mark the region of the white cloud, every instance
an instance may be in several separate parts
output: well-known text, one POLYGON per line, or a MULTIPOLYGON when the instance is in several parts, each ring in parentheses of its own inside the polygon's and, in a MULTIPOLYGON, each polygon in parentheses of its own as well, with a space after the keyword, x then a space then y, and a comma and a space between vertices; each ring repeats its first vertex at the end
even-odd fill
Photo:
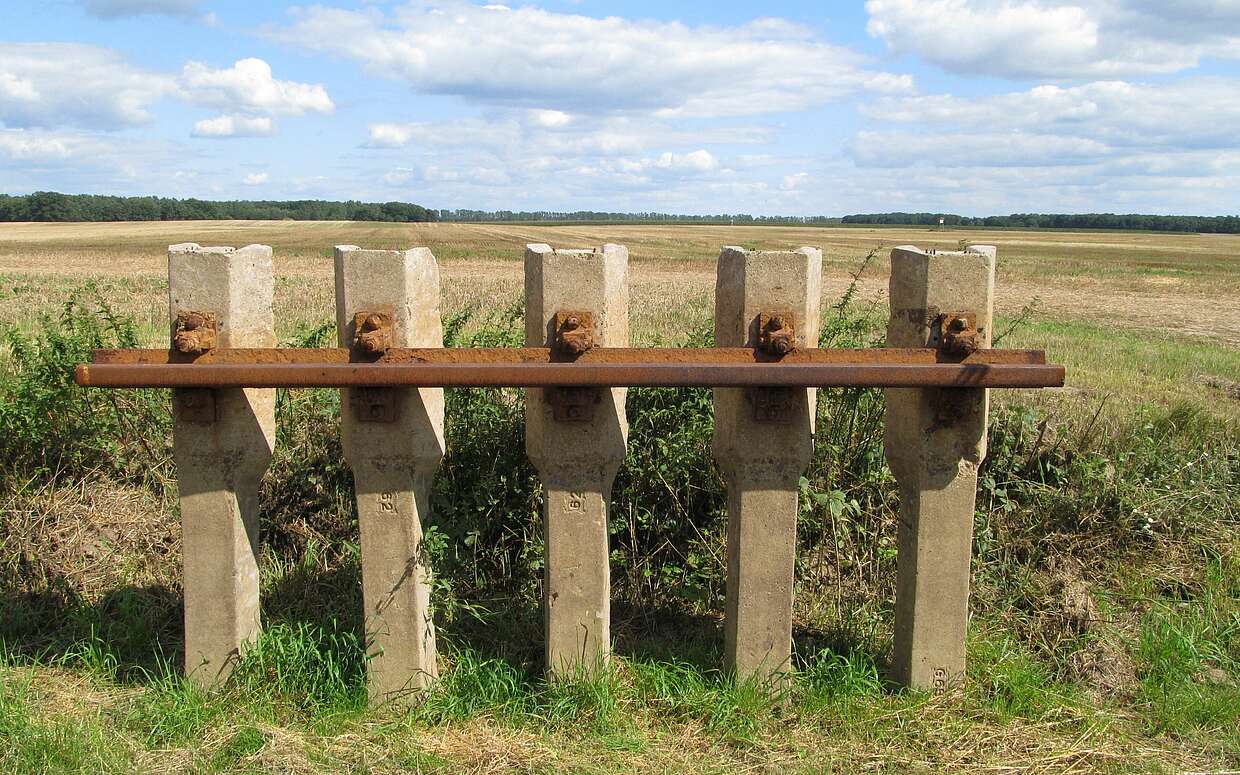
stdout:
MULTIPOLYGON (((1240 137, 1234 129, 1240 122, 1240 78, 1194 78, 1159 84, 1144 84, 1113 81, 1089 83, 1072 87, 1041 85, 1026 91, 970 98, 940 95, 881 100, 863 108, 864 114, 885 124, 896 123, 920 124, 924 135, 929 127, 941 127, 953 132, 1018 132, 1084 139, 1124 149, 1162 150, 1169 152, 1199 148, 1240 148, 1240 137)), ((1014 147, 1011 156, 1018 156, 1020 151, 1014 147)))
POLYGON ((908 91, 911 79, 866 69, 864 59, 852 51, 815 40, 809 31, 785 21, 765 19, 739 26, 689 26, 676 22, 637 21, 613 16, 601 19, 525 7, 501 10, 452 0, 430 5, 410 3, 386 15, 377 9, 355 11, 317 6, 299 10, 292 26, 271 34, 287 43, 360 61, 375 75, 403 80, 422 93, 460 96, 481 103, 595 115, 627 111, 658 112, 665 116, 727 116, 799 110, 866 89, 908 91))
POLYGON ((12 193, 40 190, 55 190, 71 192, 134 193, 175 190, 184 195, 192 195, 195 190, 177 180, 170 180, 169 170, 180 168, 195 161, 193 154, 159 139, 136 137, 124 134, 91 132, 69 129, 0 129, 0 189, 12 193))
POLYGON ((254 173, 248 174, 243 178, 242 183, 248 186, 255 186, 265 184, 269 182, 269 174, 265 172, 260 173, 254 173))
POLYGON ((575 119, 571 114, 556 110, 548 110, 536 109, 529 111, 530 122, 543 127, 552 128, 567 126, 575 119))
POLYGON ((35 88, 32 81, 7 72, 0 72, 0 100, 7 100, 15 102, 35 102, 39 96, 38 92, 35 88))
POLYGON ((750 125, 711 126, 686 126, 654 118, 609 117, 580 122, 557 123, 552 125, 526 114, 527 121, 501 116, 432 122, 376 123, 370 125, 367 147, 379 148, 466 146, 499 154, 621 155, 639 153, 658 147, 680 147, 704 144, 755 144, 771 142, 775 134, 769 128, 750 125))
POLYGON ((697 172, 708 172, 719 168, 719 162, 713 155, 704 149, 700 149, 686 154, 677 154, 670 152, 663 153, 653 165, 660 169, 697 172))
POLYGON ((818 174, 835 179, 836 193, 857 210, 944 210, 970 213, 1115 211, 1216 213, 1230 211, 1240 199, 1240 136, 1233 130, 1240 122, 1240 78, 1202 77, 1152 83, 1101 81, 1072 86, 1045 84, 1027 90, 974 97, 939 95, 880 99, 861 110, 879 129, 861 131, 845 146, 846 158, 862 169, 866 189, 846 180, 845 167, 818 174))
POLYGON ((331 113, 335 108, 323 85, 275 80, 270 66, 262 59, 249 58, 236 61, 231 68, 214 69, 200 62, 192 61, 185 65, 179 82, 188 99, 196 103, 219 109, 237 113, 277 115, 300 115, 307 112, 331 113))
POLYGON ((223 115, 217 117, 196 122, 191 132, 192 136, 210 138, 247 137, 255 137, 270 136, 275 134, 276 129, 272 118, 264 116, 254 117, 223 115))
POLYGON ((109 19, 143 15, 163 15, 175 17, 190 18, 198 15, 198 0, 80 0, 80 3, 89 14, 101 18, 109 19))
POLYGON ((0 155, 12 160, 33 160, 66 159, 72 157, 84 144, 81 139, 37 131, 14 129, 0 129, 0 155))
POLYGON ((802 188, 810 182, 810 173, 803 171, 787 175, 784 177, 780 188, 786 191, 793 191, 802 188))
POLYGON ((399 167, 390 171, 383 176, 384 182, 391 186, 401 186, 406 184, 413 180, 415 176, 415 169, 404 167, 399 167))
POLYGON ((430 125, 412 123, 406 124, 384 123, 376 123, 369 126, 369 146, 377 148, 397 148, 406 146, 418 134, 421 127, 430 125))
POLYGON ((883 39, 897 53, 912 53, 955 73, 1023 78, 1062 77, 1071 78, 1111 78, 1132 75, 1175 72, 1195 66, 1204 56, 1240 57, 1240 4, 1232 0, 867 0, 869 34, 883 39))
POLYGON ((151 122, 151 106, 163 98, 173 98, 223 111, 226 115, 196 122, 192 131, 195 136, 261 136, 275 133, 272 115, 299 115, 309 112, 330 113, 335 107, 323 86, 275 79, 269 65, 261 59, 240 59, 230 68, 214 69, 200 62, 188 62, 179 76, 141 70, 130 65, 119 52, 98 46, 69 43, 13 43, 0 46, 0 122, 9 127, 74 128, 114 131, 151 122))
POLYGON ((918 164, 935 167, 1000 167, 1053 166, 1089 163, 1107 157, 1113 151, 1105 144, 1091 139, 1035 134, 976 131, 954 132, 862 131, 851 142, 851 152, 859 165, 870 167, 905 167, 918 164))
POLYGON ((97 46, 72 43, 5 43, 0 49, 0 121, 11 127, 48 127, 71 126, 102 129, 115 129, 142 124, 150 120, 149 105, 176 90, 173 78, 139 70, 129 65, 119 52, 97 46))

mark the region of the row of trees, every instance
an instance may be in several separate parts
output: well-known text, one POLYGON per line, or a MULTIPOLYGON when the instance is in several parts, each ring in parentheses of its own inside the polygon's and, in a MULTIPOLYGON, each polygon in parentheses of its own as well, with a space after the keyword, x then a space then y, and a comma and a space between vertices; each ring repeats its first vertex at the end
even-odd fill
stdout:
POLYGON ((816 216, 757 216, 749 214, 688 215, 652 212, 625 213, 617 212, 585 211, 564 212, 548 211, 490 211, 459 209, 437 211, 441 221, 464 222, 596 222, 671 223, 786 225, 808 224, 813 225, 838 225, 842 220, 838 217, 816 216))
POLYGON ((400 202, 370 203, 355 201, 251 201, 245 200, 215 201, 153 197, 128 197, 89 195, 68 195, 55 192, 38 192, 24 196, 0 195, 0 221, 159 221, 182 220, 340 220, 407 222, 431 221, 436 219, 436 211, 414 204, 400 202))
POLYGON ((843 224, 918 225, 937 226, 941 222, 946 226, 1138 230, 1213 233, 1240 233, 1240 216, 1197 216, 1094 213, 1088 214, 1016 214, 1001 216, 971 217, 944 213, 913 213, 894 212, 888 213, 850 215, 840 219, 843 224))
POLYGON ((758 216, 747 214, 686 215, 652 212, 625 213, 592 211, 491 211, 460 209, 428 209, 416 204, 400 202, 370 203, 355 201, 300 200, 294 201, 207 200, 154 197, 126 197, 39 192, 22 196, 0 195, 0 222, 30 221, 283 220, 342 220, 402 222, 446 221, 459 222, 584 222, 782 225, 833 225, 844 224, 949 226, 1140 230, 1215 233, 1240 233, 1240 216, 1177 216, 1126 214, 1020 214, 974 217, 945 213, 909 213, 899 212, 848 215, 841 218, 822 216, 758 216))

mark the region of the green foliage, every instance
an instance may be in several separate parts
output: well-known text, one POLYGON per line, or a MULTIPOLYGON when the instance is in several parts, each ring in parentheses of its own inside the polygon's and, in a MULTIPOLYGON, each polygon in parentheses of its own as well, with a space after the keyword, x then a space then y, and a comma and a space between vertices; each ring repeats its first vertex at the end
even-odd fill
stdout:
POLYGON ((170 456, 169 418, 166 391, 146 390, 119 391, 83 390, 72 379, 75 364, 89 361, 91 349, 137 347, 137 337, 134 322, 116 315, 93 286, 89 286, 65 305, 58 318, 41 317, 33 334, 13 327, 0 331, 0 344, 9 350, 9 367, 0 371, 0 469, 18 477, 41 478, 63 473, 73 476, 92 470, 123 481, 161 481, 168 477, 170 456))
POLYGON ((354 201, 337 202, 318 200, 278 201, 213 201, 156 197, 132 197, 89 195, 69 195, 56 192, 37 192, 24 196, 0 195, 0 222, 11 221, 161 221, 184 220, 334 220, 408 222, 436 221, 437 212, 415 204, 399 202, 369 203, 354 201))
POLYGON ((1170 536, 1188 536, 1208 523, 1235 526, 1240 519, 1240 505, 1233 496, 1240 484, 1240 443, 1232 429, 1189 404, 1165 409, 1145 408, 1102 429, 1095 419, 1079 428, 1055 427, 1052 417, 1018 405, 996 412, 992 420, 988 453, 979 477, 979 502, 991 519, 1004 514, 1010 524, 1019 525, 1024 514, 1037 513, 1042 532, 1103 535, 1118 549, 1132 547, 1170 536))
POLYGON ((31 682, 14 676, 0 662, 0 765, 6 773, 38 775, 51 772, 131 772, 128 753, 120 742, 94 718, 45 718, 30 708, 31 682))
POLYGON ((244 654, 228 680, 231 688, 253 698, 261 698, 275 708, 307 713, 343 707, 364 707, 366 703, 365 678, 366 651, 355 629, 342 627, 334 620, 321 625, 304 622, 277 622, 266 627, 258 642, 244 654))
MULTIPOLYGON (((432 529, 427 538, 428 549, 445 570, 438 587, 451 600, 501 592, 533 591, 541 565, 542 541, 538 478, 524 451, 524 398, 520 390, 498 388, 455 389, 445 390, 445 436, 447 452, 434 481, 432 529)), ((518 304, 485 316, 469 310, 445 320, 445 347, 514 347, 523 344, 523 308, 518 304)))
POLYGON ((970 653, 969 690, 983 702, 991 705, 1001 718, 1023 717, 1035 720, 1042 718, 1063 706, 1075 701, 1071 687, 1054 682, 1045 663, 1037 659, 1035 655, 1005 634, 988 634, 984 637, 969 641, 970 653))
POLYGON ((1190 735, 1217 735, 1240 754, 1240 734, 1235 721, 1240 718, 1240 558, 1208 558, 1204 578, 1190 601, 1163 598, 1158 600, 1143 620, 1135 655, 1140 663, 1140 700, 1146 705, 1150 724, 1155 730, 1190 735))
POLYGON ((908 225, 937 226, 941 223, 953 227, 993 227, 1136 230, 1215 233, 1240 233, 1240 216, 1203 216, 1094 213, 1080 214, 1037 214, 1031 213, 977 217, 971 217, 945 213, 913 213, 891 212, 887 213, 847 215, 840 219, 842 224, 871 225, 908 225))

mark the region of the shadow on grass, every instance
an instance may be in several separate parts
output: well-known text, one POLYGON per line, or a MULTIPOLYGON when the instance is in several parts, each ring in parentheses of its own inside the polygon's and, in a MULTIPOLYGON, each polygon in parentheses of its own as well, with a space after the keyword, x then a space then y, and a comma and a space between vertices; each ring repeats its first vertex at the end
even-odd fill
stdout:
MULTIPOLYGON (((53 579, 44 592, 7 594, 0 598, 0 643, 11 659, 95 669, 125 684, 147 685, 179 674, 183 660, 183 608, 180 590, 161 586, 125 586, 112 590, 95 603, 83 601, 65 579, 53 579)), ((247 658, 275 670, 283 660, 295 671, 307 659, 360 691, 365 682, 363 665, 369 647, 364 638, 360 569, 354 561, 332 567, 291 565, 266 585, 263 595, 264 638, 247 658)), ((722 617, 673 606, 637 605, 619 600, 613 607, 613 635, 616 655, 647 665, 675 666, 722 679, 724 667, 724 638, 722 617)), ((541 602, 523 594, 489 600, 480 616, 458 615, 439 625, 438 636, 444 655, 469 653, 469 659, 503 663, 528 686, 540 682, 543 675, 543 616, 541 602)), ((794 634, 793 652, 797 671, 812 671, 826 659, 857 659, 885 670, 887 655, 878 651, 872 642, 844 628, 821 630, 799 628, 794 634)))
POLYGON ((148 678, 165 675, 183 662, 182 603, 180 592, 161 585, 142 586, 130 585, 111 590, 96 602, 85 602, 64 579, 53 578, 48 588, 37 592, 11 592, 0 597, 0 643, 8 657, 35 662, 86 667, 103 671, 124 683, 144 683, 148 678))

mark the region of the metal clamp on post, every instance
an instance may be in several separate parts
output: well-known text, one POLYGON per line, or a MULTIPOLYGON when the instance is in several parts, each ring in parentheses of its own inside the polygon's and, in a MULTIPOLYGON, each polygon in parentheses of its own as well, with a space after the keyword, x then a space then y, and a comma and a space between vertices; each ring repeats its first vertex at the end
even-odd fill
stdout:
MULTIPOLYGON (((218 339, 216 315, 210 312, 182 311, 176 315, 173 345, 175 351, 191 360, 216 347, 218 339)), ((174 393, 174 406, 178 417, 185 422, 196 424, 210 424, 216 420, 216 403, 214 391, 208 388, 189 387, 177 389, 174 393)))
MULTIPOLYGON (((571 361, 592 349, 595 344, 595 328, 593 314, 588 311, 561 310, 556 312, 553 324, 555 332, 552 349, 553 353, 571 361)), ((547 391, 547 400, 552 405, 554 419, 564 422, 587 422, 593 419, 595 412, 595 405, 601 402, 601 394, 599 388, 577 386, 556 386, 547 391)))
MULTIPOLYGON (((352 351, 361 359, 373 361, 382 357, 393 345, 393 317, 389 312, 375 311, 359 311, 354 316, 354 335, 352 351)), ((399 391, 391 387, 357 387, 349 391, 350 401, 355 416, 359 422, 392 423, 396 421, 399 411, 399 391)))
MULTIPOLYGON (((797 350, 798 341, 791 313, 775 313, 763 311, 758 317, 758 336, 755 349, 759 358, 764 361, 777 362, 786 355, 797 350)), ((796 409, 797 388, 768 386, 748 389, 746 398, 753 408, 753 416, 756 421, 783 425, 790 423, 796 409)))
POLYGON ((981 338, 977 326, 977 316, 975 312, 962 311, 939 314, 931 336, 937 337, 936 345, 940 353, 950 360, 961 360, 981 349, 981 338))

